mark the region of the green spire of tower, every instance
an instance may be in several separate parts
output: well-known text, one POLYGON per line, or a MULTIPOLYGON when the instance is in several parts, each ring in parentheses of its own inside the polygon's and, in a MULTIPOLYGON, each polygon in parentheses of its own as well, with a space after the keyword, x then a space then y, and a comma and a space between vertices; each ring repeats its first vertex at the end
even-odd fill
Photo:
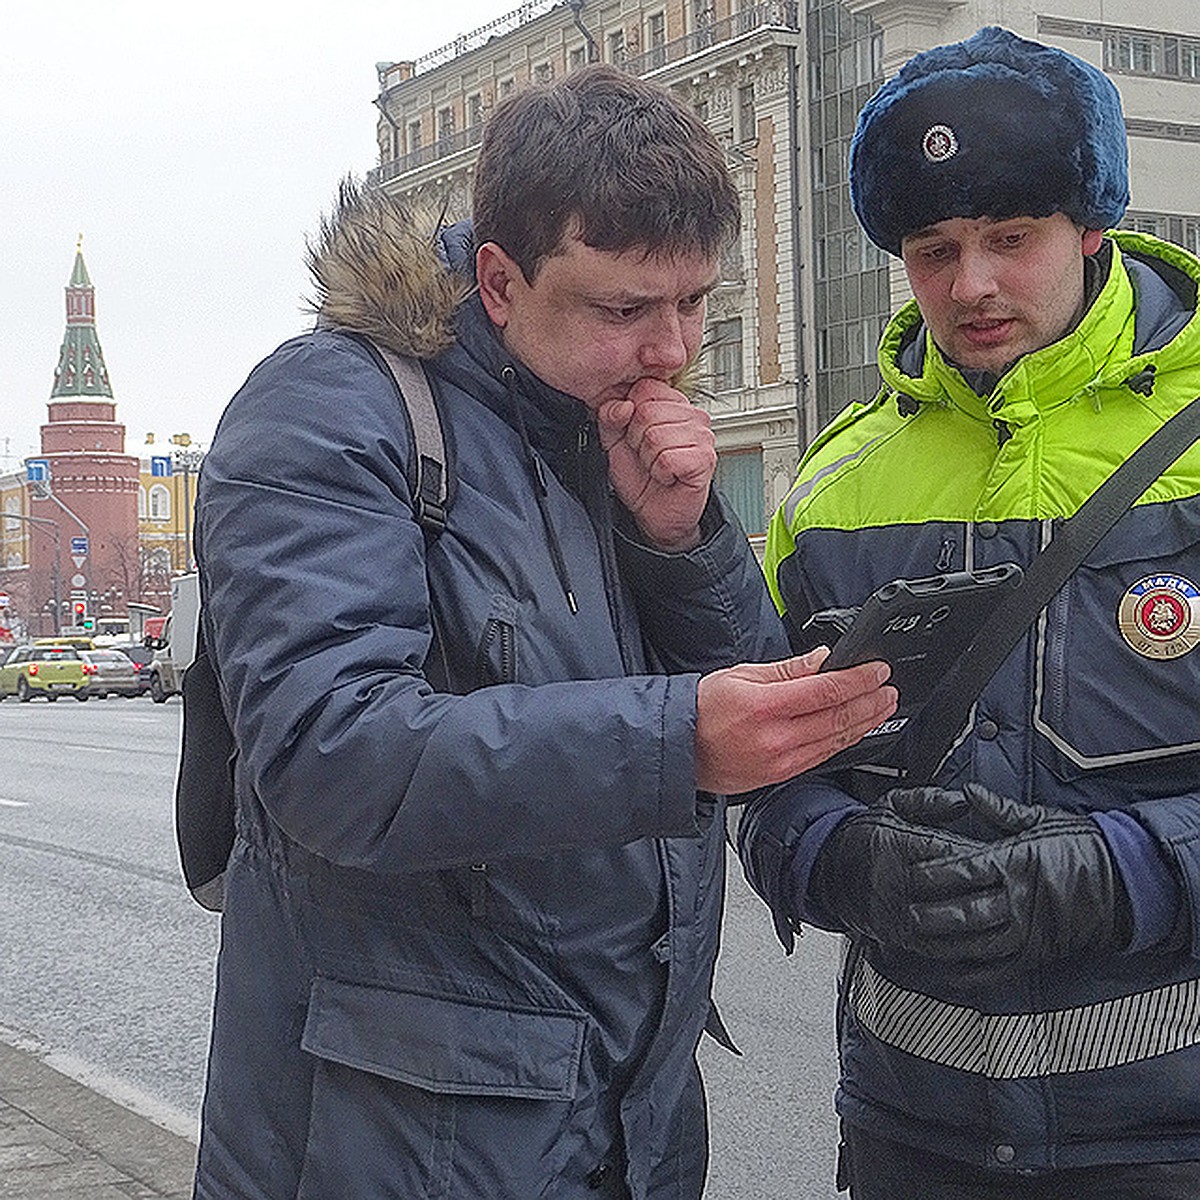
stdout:
POLYGON ((95 324, 94 290, 82 254, 82 235, 80 233, 73 270, 66 291, 66 327, 50 398, 77 397, 113 398, 112 392, 95 324))

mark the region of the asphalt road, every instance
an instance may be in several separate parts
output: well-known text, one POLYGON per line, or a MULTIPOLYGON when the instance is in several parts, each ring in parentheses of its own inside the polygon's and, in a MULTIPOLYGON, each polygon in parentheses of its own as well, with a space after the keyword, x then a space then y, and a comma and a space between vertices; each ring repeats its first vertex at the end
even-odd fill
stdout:
MULTIPOLYGON (((180 1131, 194 1132, 202 1088, 218 922, 189 900, 178 873, 170 807, 181 711, 177 698, 159 707, 147 699, 77 702, 67 697, 56 703, 0 703, 0 909, 10 924, 0 943, 0 1037, 49 1049, 54 1065, 180 1131)), ((747 890, 733 856, 716 998, 742 1057, 736 1058, 707 1040, 699 1053, 709 1095, 712 1154, 707 1200, 833 1200, 834 1119, 833 988, 838 942, 824 934, 808 932, 788 959, 774 939, 764 906, 747 890)))

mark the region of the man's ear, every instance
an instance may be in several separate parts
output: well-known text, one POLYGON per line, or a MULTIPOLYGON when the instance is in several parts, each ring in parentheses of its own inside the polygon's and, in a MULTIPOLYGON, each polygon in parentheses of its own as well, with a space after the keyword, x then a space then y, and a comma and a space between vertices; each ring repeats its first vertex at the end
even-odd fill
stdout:
POLYGON ((514 288, 520 286, 524 281, 520 268, 496 242, 486 242, 479 246, 476 252, 476 274, 481 300, 490 318, 497 327, 504 328, 510 319, 514 288))
POLYGON ((1085 229, 1082 234, 1082 251, 1084 256, 1090 256, 1095 254, 1099 249, 1102 243, 1104 230, 1085 229))

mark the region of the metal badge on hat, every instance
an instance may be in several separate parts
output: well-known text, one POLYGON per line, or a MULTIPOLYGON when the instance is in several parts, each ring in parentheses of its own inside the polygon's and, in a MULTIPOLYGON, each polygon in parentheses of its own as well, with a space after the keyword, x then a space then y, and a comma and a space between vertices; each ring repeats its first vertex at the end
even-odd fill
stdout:
POLYGON ((1125 641, 1139 654, 1153 659, 1172 659, 1188 654, 1200 641, 1200 590, 1188 579, 1175 575, 1164 574, 1144 577, 1127 590, 1120 603, 1118 614, 1118 626, 1125 641))
POLYGON ((955 156, 960 146, 953 130, 945 124, 935 124, 928 129, 923 137, 922 146, 924 156, 932 163, 944 162, 955 156))

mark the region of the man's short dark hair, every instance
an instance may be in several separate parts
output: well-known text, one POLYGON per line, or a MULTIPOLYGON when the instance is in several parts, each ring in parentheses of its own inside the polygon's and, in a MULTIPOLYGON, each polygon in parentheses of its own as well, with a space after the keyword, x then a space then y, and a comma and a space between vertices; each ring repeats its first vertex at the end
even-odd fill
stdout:
POLYGON ((518 265, 531 282, 544 259, 560 251, 567 235, 575 235, 593 249, 618 252, 640 247, 653 254, 701 253, 716 256, 736 237, 740 226, 739 201, 718 142, 700 119, 665 89, 605 65, 579 68, 556 84, 528 87, 497 107, 486 129, 475 174, 473 208, 477 244, 496 242, 518 265))

